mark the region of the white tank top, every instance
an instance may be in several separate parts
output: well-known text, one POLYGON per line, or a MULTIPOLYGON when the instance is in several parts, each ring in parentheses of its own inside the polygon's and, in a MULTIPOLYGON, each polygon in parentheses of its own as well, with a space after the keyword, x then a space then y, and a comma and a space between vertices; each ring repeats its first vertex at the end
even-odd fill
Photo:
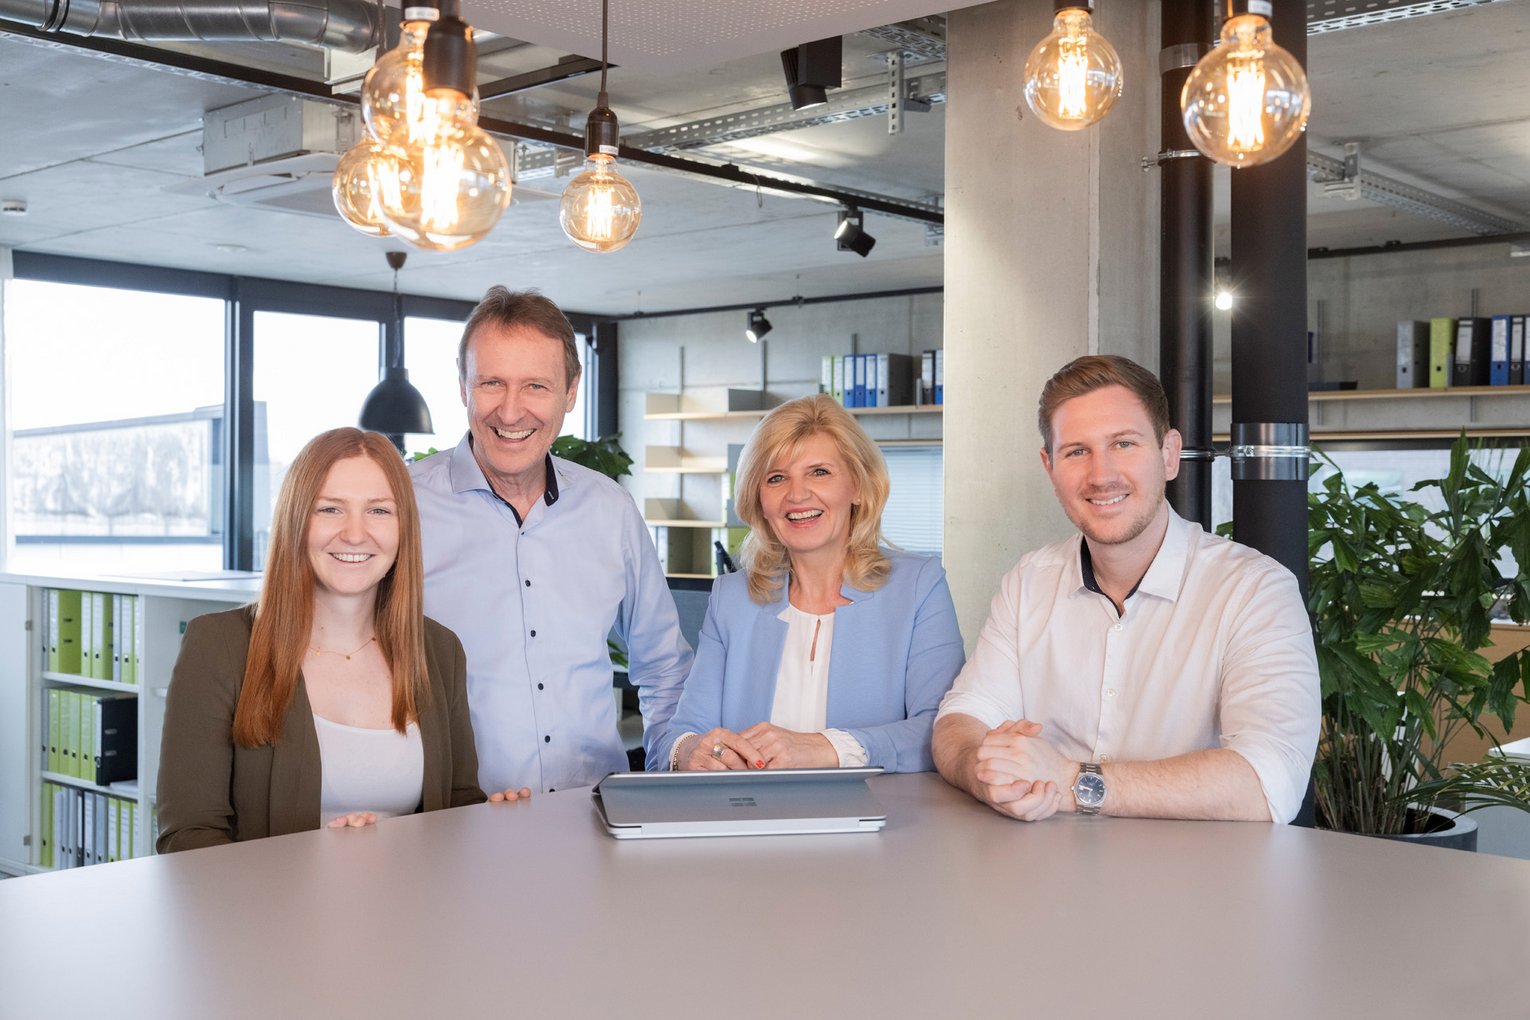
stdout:
POLYGON ((314 719, 321 755, 321 788, 320 827, 345 814, 364 811, 376 813, 379 818, 413 813, 421 802, 423 781, 423 745, 417 725, 410 722, 404 735, 393 729, 370 729, 339 724, 315 715, 314 719))

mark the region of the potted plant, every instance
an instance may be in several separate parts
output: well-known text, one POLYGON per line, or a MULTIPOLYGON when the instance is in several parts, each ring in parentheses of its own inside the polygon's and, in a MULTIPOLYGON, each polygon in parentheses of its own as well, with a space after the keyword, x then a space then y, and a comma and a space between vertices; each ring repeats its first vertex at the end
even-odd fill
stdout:
POLYGON ((1452 446, 1448 474, 1413 486, 1425 501, 1387 495, 1373 483, 1353 488, 1336 468, 1309 497, 1310 609, 1314 617, 1322 696, 1322 724, 1314 768, 1317 823, 1322 828, 1378 835, 1414 834, 1449 825, 1428 809, 1508 805, 1530 811, 1530 764, 1496 755, 1464 766, 1443 761, 1450 738, 1465 727, 1485 735, 1484 719, 1511 727, 1519 704, 1530 699, 1530 648, 1491 662, 1480 653, 1490 642, 1491 613, 1501 606, 1517 624, 1530 617, 1530 449, 1521 449, 1507 472, 1491 473, 1472 461, 1465 433, 1452 446), (1511 577, 1501 574, 1505 551, 1512 560, 1511 577))

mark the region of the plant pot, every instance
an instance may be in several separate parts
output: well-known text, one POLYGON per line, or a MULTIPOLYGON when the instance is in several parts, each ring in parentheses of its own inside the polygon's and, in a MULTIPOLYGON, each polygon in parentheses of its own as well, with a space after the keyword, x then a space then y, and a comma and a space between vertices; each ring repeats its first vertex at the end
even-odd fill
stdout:
POLYGON ((1425 823, 1423 832, 1398 834, 1374 834, 1377 838, 1418 843, 1431 846, 1475 852, 1477 848, 1478 829, 1476 821, 1464 815, 1456 814, 1437 808, 1409 808, 1407 812, 1408 827, 1413 828, 1420 812, 1425 810, 1431 819, 1425 823))

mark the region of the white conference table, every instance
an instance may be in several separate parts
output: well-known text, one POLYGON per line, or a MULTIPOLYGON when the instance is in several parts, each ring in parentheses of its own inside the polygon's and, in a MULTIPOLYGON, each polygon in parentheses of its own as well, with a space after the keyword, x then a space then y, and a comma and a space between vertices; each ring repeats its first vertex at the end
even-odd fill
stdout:
POLYGON ((890 820, 883 833, 617 842, 600 829, 586 789, 383 821, 373 829, 315 832, 0 882, 0 1017, 13 1018, 464 1016, 763 1017, 1429 1017, 1530 1017, 1530 862, 1278 826, 1059 817, 1032 826, 1003 819, 928 774, 873 779, 890 820))

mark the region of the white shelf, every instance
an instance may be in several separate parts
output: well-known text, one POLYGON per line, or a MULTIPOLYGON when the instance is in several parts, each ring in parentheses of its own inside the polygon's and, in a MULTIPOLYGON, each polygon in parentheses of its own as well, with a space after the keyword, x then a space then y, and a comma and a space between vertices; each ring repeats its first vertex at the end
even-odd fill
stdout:
POLYGON ((646 446, 644 453, 644 472, 653 473, 725 475, 727 469, 726 458, 717 457, 698 457, 681 447, 669 446, 646 446))
MULTIPOLYGON (((665 421, 742 420, 757 419, 769 412, 762 410, 727 411, 692 407, 686 410, 672 411, 650 411, 644 414, 644 420, 665 421)), ((845 408, 853 415, 935 414, 943 412, 943 405, 899 405, 901 406, 845 408)), ((649 394, 650 398, 661 394, 649 394)))
POLYGON ((645 523, 652 527, 691 528, 702 529, 722 528, 727 527, 727 522, 722 520, 670 519, 659 519, 645 518, 645 523))
POLYGON ((47 782, 138 804, 134 842, 138 857, 152 853, 153 811, 166 692, 187 620, 251 600, 258 591, 258 584, 247 576, 175 579, 154 577, 141 579, 50 576, 4 574, 0 576, 0 626, 6 634, 25 634, 25 640, 0 648, 0 690, 21 691, 20 696, 0 697, 0 749, 7 749, 6 762, 25 762, 24 767, 0 772, 0 871, 38 871, 42 808, 41 783, 47 782), (47 689, 66 687, 137 695, 138 764, 135 784, 106 786, 43 768, 36 749, 47 689), (43 641, 46 621, 46 591, 51 588, 120 593, 138 597, 137 612, 143 626, 138 683, 128 684, 49 670, 43 641))
POLYGON ((124 693, 141 693, 142 689, 139 685, 103 680, 70 674, 44 671, 41 675, 41 679, 46 682, 124 693))
POLYGON ((39 771, 39 777, 41 781, 48 781, 89 791, 108 795, 125 800, 139 800, 139 793, 135 791, 126 791, 107 786, 102 786, 78 777, 43 769, 39 771))

